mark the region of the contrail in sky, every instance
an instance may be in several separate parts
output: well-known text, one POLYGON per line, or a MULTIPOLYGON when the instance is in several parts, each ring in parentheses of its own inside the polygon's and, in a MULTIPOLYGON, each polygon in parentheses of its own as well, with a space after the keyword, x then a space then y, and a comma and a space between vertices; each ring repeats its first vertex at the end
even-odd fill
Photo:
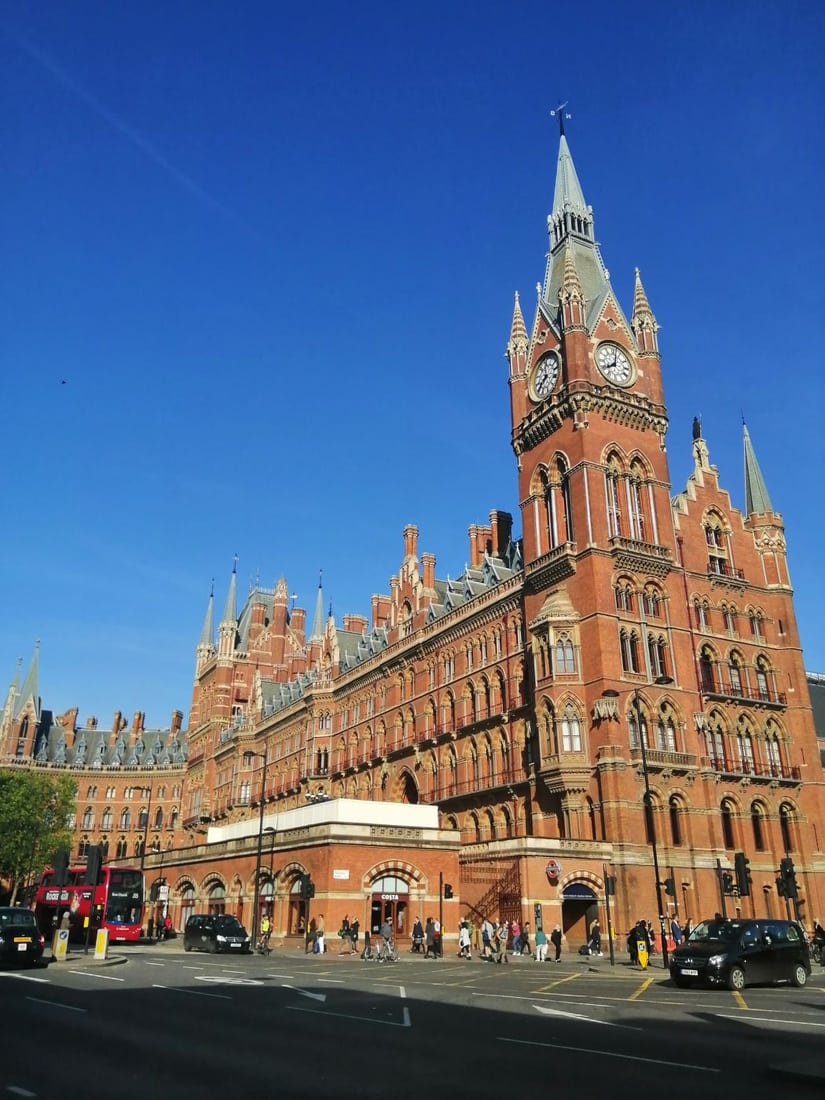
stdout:
POLYGON ((235 212, 208 193, 198 183, 168 160, 156 147, 128 125, 92 94, 86 90, 48 56, 18 33, 7 26, 7 31, 23 51, 83 103, 141 151, 147 157, 164 170, 181 186, 197 199, 235 221, 239 221, 235 212))

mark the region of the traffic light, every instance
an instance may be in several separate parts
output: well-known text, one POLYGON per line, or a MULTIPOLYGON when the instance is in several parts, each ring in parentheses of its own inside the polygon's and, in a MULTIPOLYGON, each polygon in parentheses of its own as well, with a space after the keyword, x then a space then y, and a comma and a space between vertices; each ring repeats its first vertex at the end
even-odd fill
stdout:
POLYGON ((605 877, 606 889, 606 896, 615 896, 616 890, 616 875, 609 875, 605 877))
POLYGON ((54 885, 60 887, 65 886, 68 881, 69 853, 67 849, 63 848, 58 848, 54 855, 54 885))
POLYGON ((99 880, 102 861, 102 851, 100 845, 91 845, 87 852, 87 861, 84 882, 85 885, 97 885, 99 880))
POLYGON ((751 883, 749 860, 743 852, 735 852, 735 871, 737 888, 740 896, 749 896, 751 883))
POLYGON ((732 894, 734 889, 734 884, 733 875, 727 871, 722 871, 721 876, 722 892, 727 895, 732 894))
POLYGON ((784 885, 784 893, 781 895, 789 899, 796 899, 798 896, 798 886, 793 861, 790 857, 784 857, 780 863, 780 876, 784 885))
POLYGON ((444 898, 447 900, 452 899, 454 895, 453 890, 452 884, 448 883, 444 883, 444 898))
POLYGON ((669 876, 664 881, 664 887, 666 895, 675 897, 676 893, 675 881, 673 877, 669 876))
POLYGON ((302 900, 311 900, 315 895, 315 886, 309 874, 302 874, 301 877, 300 896, 302 900))
POLYGON ((787 896, 786 891, 786 884, 784 878, 780 876, 775 879, 777 895, 784 898, 787 896))

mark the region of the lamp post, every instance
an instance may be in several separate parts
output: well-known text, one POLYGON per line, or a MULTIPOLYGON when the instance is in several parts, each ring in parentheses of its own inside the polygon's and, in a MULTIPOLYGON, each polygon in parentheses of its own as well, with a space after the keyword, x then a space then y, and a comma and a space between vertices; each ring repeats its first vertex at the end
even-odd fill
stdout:
MULTIPOLYGON (((667 939, 665 925, 665 915, 660 877, 655 822, 653 814, 649 778, 645 730, 642 723, 641 704, 637 686, 633 691, 633 708, 635 713, 641 756, 644 785, 644 809, 646 826, 649 834, 654 874, 656 901, 660 927, 663 967, 668 969, 668 960, 667 939)), ((666 676, 659 676, 653 681, 657 685, 664 686, 673 683, 673 678, 666 676)), ((619 693, 609 690, 602 694, 609 697, 614 697, 619 693)))
POLYGON ((134 788, 145 794, 148 794, 148 798, 143 836, 141 844, 140 865, 141 872, 144 872, 146 851, 153 790, 153 785, 134 788))
POLYGON ((258 912, 260 895, 260 874, 262 850, 264 810, 266 787, 266 776, 268 760, 268 756, 266 746, 264 752, 260 753, 249 751, 243 753, 244 764, 249 765, 254 758, 259 758, 263 761, 260 801, 259 825, 257 838, 253 909, 252 934, 252 941, 253 949, 257 941, 257 933, 259 921, 259 916, 258 912))
POLYGON ((274 867, 274 853, 276 830, 273 826, 269 826, 262 831, 271 835, 270 862, 269 872, 272 889, 272 910, 270 914, 271 925, 274 917, 275 907, 275 890, 274 867))

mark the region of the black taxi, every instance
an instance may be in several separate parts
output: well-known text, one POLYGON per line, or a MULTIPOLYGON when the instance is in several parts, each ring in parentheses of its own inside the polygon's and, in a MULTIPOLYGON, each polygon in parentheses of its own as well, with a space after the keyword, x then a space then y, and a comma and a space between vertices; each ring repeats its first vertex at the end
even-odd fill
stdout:
POLYGON ((811 972, 810 954, 804 930, 795 921, 774 919, 729 919, 718 917, 700 923, 694 928, 688 940, 673 951, 670 957, 670 975, 675 985, 682 987, 698 984, 724 985, 733 990, 740 990, 748 984, 767 984, 784 981, 800 987, 805 985, 811 972))

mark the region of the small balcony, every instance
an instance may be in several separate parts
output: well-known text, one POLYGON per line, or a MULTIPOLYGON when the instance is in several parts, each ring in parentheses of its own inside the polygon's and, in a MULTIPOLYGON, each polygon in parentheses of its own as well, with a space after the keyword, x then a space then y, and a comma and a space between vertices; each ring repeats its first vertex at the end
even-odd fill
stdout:
POLYGON ((716 756, 703 758, 702 764, 711 770, 715 771, 726 777, 734 779, 748 778, 756 781, 785 783, 791 785, 801 782, 801 770, 799 766, 770 762, 764 763, 759 761, 743 760, 732 761, 716 756))
MULTIPOLYGON (((698 768, 698 757, 694 754, 645 747, 645 755, 648 771, 668 771, 674 774, 685 774, 698 768)), ((635 763, 642 763, 642 752, 640 746, 633 746, 630 750, 630 758, 635 763)))

